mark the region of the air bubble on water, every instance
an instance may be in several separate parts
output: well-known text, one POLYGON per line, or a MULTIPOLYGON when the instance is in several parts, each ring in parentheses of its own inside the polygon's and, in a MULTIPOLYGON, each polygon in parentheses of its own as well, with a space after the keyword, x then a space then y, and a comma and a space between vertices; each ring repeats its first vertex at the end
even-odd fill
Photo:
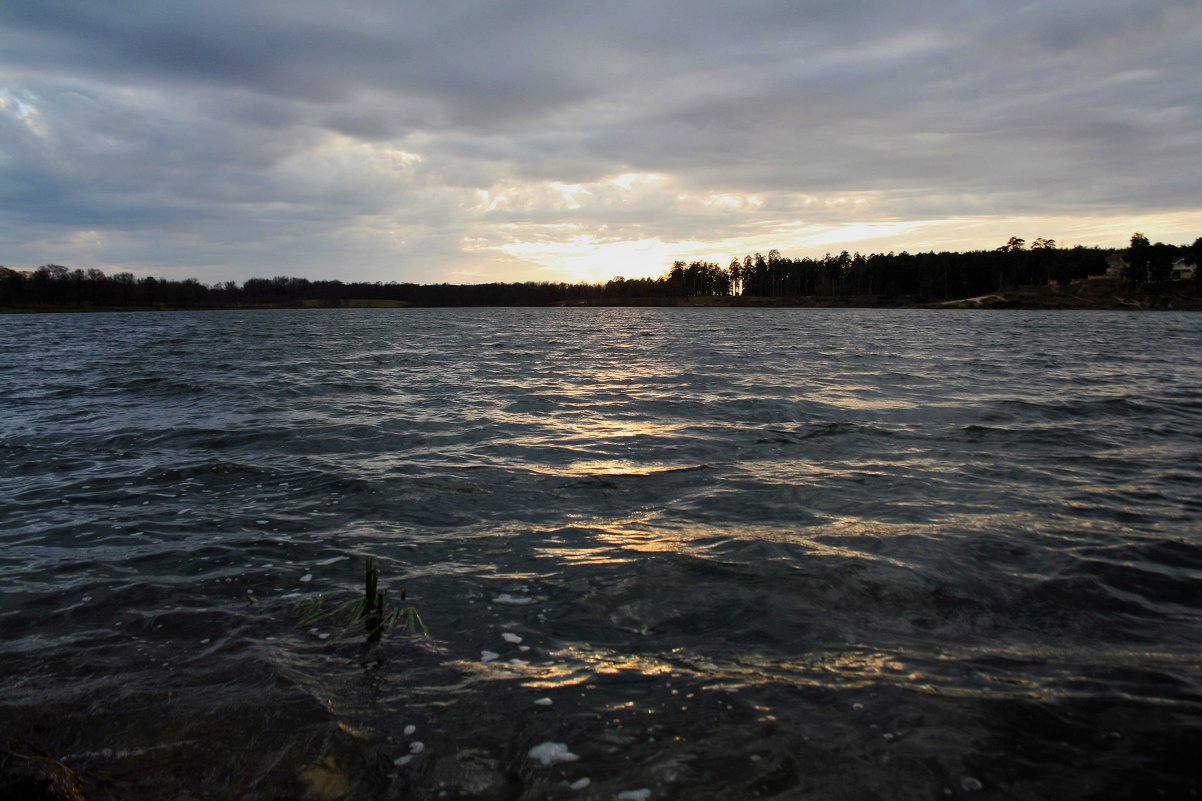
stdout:
POLYGON ((409 764, 413 759, 413 755, 404 755, 394 760, 393 764, 397 766, 403 766, 409 764))
POLYGON ((972 792, 981 790, 983 787, 982 783, 977 779, 971 776, 962 777, 961 785, 962 789, 967 792, 972 792))
POLYGON ((514 644, 518 644, 522 642, 522 637, 514 633, 509 632, 505 632, 500 636, 507 642, 514 644))
POLYGON ((310 582, 314 576, 312 574, 306 574, 299 579, 300 582, 310 582))
POLYGON ((519 647, 519 651, 525 653, 523 652, 527 652, 530 650, 530 646, 522 645, 520 646, 519 647))
POLYGON ((410 736, 416 732, 416 726, 412 724, 404 726, 403 732, 404 736, 410 736))
POLYGON ((533 704, 540 706, 550 706, 553 704, 553 700, 548 697, 542 697, 533 701, 533 704))
POLYGON ((487 663, 495 660, 499 658, 499 654, 495 652, 487 650, 481 650, 481 661, 487 663))
POLYGON ((591 779, 587 777, 584 777, 573 782, 569 786, 571 790, 581 790, 585 789, 591 785, 591 779))
POLYGON ((528 753, 529 757, 545 766, 550 766, 558 763, 575 761, 579 759, 578 755, 570 752, 567 744, 548 741, 532 747, 528 753))
POLYGON ((852 705, 853 711, 862 711, 864 708, 864 704, 857 702, 852 705))
POLYGON ((328 639, 331 635, 331 634, 327 632, 324 632, 318 635, 318 639, 324 640, 328 639))
POLYGON ((506 593, 502 593, 494 598, 492 602, 507 605, 525 605, 533 603, 533 599, 528 597, 516 596, 506 593))
POLYGON ((415 741, 410 743, 409 748, 411 753, 415 755, 417 754, 421 754, 425 749, 424 743, 420 741, 415 741))
POLYGON ((651 795, 650 789, 644 788, 633 790, 625 790, 618 793, 617 797, 618 801, 647 801, 651 795))

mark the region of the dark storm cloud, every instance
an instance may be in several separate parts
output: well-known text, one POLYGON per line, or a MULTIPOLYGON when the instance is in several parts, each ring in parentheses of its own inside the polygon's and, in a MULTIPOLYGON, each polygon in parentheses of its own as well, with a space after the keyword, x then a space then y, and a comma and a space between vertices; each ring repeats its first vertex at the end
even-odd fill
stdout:
POLYGON ((85 230, 110 243, 92 259, 116 263, 136 252, 149 263, 321 271, 317 258, 356 248, 372 277, 392 277, 432 252, 463 269, 483 268, 488 249, 465 248, 467 239, 501 242, 519 225, 613 237, 615 230, 684 241, 748 235, 760 213, 767 231, 787 220, 849 222, 839 197, 872 196, 857 222, 944 217, 1198 212, 1202 118, 1195 76, 1202 73, 1202 3, 1073 0, 1003 4, 980 2, 623 2, 583 5, 527 0, 433 4, 378 2, 78 2, 11 0, 0 11, 0 241, 14 243, 1 260, 39 262, 57 258, 49 249, 85 230), (614 187, 622 173, 658 174, 663 180, 614 187))

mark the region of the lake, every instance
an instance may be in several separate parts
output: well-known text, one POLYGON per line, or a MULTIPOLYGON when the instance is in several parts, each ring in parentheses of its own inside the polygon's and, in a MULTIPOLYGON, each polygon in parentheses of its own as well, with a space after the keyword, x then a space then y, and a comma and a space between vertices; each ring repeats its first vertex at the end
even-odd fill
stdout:
POLYGON ((71 768, 88 799, 744 799, 1120 798, 1197 797, 1202 716, 1202 314, 1126 312, 624 308, 243 311, 0 316, 0 727, 20 748, 71 768), (390 608, 417 612, 429 636, 397 626, 372 643, 348 609, 363 592, 365 557, 372 557, 390 608))

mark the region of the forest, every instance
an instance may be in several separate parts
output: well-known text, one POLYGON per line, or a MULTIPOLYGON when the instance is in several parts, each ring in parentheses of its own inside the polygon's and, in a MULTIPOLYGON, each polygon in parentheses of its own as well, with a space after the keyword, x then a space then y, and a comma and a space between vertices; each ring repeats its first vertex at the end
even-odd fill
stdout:
MULTIPOLYGON (((818 258, 788 258, 775 249, 734 259, 725 267, 705 261, 677 261, 659 278, 614 278, 605 283, 520 282, 460 285, 320 280, 280 276, 206 285, 194 279, 177 280, 77 269, 51 263, 30 271, 0 267, 0 308, 232 308, 367 305, 444 306, 533 306, 577 304, 669 303, 689 298, 857 299, 859 305, 939 302, 1030 286, 1061 285, 1104 274, 1114 257, 1122 257, 1119 281, 1134 287, 1167 284, 1175 262, 1202 262, 1202 237, 1187 247, 1150 242, 1142 233, 1135 233, 1126 249, 1060 248, 1050 239, 1037 239, 1030 245, 1015 236, 997 249, 985 251, 871 254, 843 252, 818 258)), ((1191 291, 1198 293, 1200 276, 1194 277, 1191 291)))

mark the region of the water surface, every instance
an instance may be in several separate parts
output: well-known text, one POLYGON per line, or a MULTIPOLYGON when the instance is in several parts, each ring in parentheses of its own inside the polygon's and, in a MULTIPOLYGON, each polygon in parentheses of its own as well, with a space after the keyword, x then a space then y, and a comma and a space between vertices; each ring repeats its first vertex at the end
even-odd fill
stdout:
POLYGON ((1202 316, 1185 314, 773 309, 491 309, 485 310, 335 310, 0 317, 0 718, 6 731, 80 772, 92 798, 610 798, 645 789, 651 798, 1195 798, 1202 741, 1202 494, 1202 316), (374 556, 395 604, 415 606, 432 632, 424 639, 393 630, 378 644, 334 620, 297 624, 320 594, 329 606, 356 598, 364 556, 374 556), (545 742, 562 743, 577 759, 544 766, 529 751, 545 742))

